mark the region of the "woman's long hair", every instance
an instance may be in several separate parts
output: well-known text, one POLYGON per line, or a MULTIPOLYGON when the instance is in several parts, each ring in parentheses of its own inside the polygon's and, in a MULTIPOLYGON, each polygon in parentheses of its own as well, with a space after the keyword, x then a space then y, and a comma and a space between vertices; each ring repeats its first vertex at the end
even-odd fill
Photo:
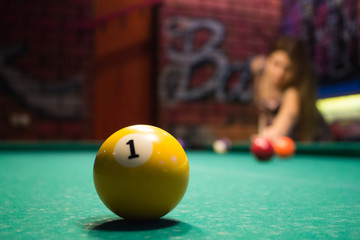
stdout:
POLYGON ((297 127, 295 130, 295 135, 298 141, 313 141, 316 130, 317 114, 316 101, 317 97, 316 90, 316 80, 312 62, 307 48, 303 41, 292 37, 284 36, 277 39, 271 50, 270 54, 275 51, 281 50, 287 53, 292 63, 293 75, 293 79, 290 84, 299 90, 300 98, 300 109, 297 127))

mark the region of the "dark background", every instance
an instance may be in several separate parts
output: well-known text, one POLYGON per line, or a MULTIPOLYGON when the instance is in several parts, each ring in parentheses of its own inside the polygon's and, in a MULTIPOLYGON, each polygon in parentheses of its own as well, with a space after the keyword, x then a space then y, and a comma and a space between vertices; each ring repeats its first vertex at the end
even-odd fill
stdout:
MULTIPOLYGON (((54 0, 48 1, 2 0, 0 4, 0 140, 103 140, 120 128, 140 123, 157 125, 195 146, 206 144, 217 138, 226 136, 235 141, 248 140, 250 135, 256 132, 257 113, 251 102, 251 87, 248 83, 247 63, 256 54, 266 54, 272 41, 280 35, 292 35, 304 39, 309 45, 314 66, 318 74, 319 98, 345 96, 360 93, 359 50, 359 25, 360 5, 357 0, 330 1, 320 0, 231 0, 217 1, 211 0, 193 1, 187 0, 147 1, 143 0, 121 1, 54 0)), ((360 109, 354 117, 333 119, 329 122, 338 140, 360 140, 360 109)))

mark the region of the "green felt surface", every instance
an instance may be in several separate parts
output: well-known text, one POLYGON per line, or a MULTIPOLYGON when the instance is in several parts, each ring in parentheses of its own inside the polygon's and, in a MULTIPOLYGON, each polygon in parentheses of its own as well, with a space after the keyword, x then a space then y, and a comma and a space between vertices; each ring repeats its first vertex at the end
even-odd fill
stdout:
POLYGON ((288 160, 275 159, 267 163, 259 163, 247 152, 235 152, 223 155, 219 155, 209 151, 188 151, 190 166, 190 180, 188 189, 183 199, 175 209, 163 218, 157 221, 146 223, 134 223, 123 220, 114 215, 102 204, 95 191, 92 178, 92 169, 96 151, 91 149, 66 151, 62 150, 37 150, 0 150, 0 239, 360 239, 360 162, 357 157, 316 155, 316 156, 299 154, 288 160))

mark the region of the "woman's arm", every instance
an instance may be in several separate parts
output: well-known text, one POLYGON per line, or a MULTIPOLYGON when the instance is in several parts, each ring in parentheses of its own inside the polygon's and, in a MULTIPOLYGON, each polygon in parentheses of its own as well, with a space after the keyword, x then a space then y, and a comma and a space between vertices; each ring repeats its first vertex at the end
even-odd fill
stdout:
POLYGON ((280 108, 271 125, 266 128, 259 134, 270 139, 274 140, 278 137, 282 136, 289 135, 292 129, 296 123, 299 117, 300 107, 300 98, 299 93, 297 89, 292 87, 287 89, 283 97, 280 108))

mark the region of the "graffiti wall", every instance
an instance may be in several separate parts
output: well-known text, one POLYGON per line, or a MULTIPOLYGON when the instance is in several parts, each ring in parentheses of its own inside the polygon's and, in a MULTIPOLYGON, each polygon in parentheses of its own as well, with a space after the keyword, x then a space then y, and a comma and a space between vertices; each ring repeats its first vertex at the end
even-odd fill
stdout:
POLYGON ((357 0, 321 0, 317 1, 309 0, 294 1, 288 0, 283 1, 285 11, 282 23, 282 31, 287 34, 295 35, 305 40, 311 48, 311 52, 314 62, 315 68, 318 74, 319 84, 324 85, 349 80, 359 76, 359 24, 357 0))
POLYGON ((138 123, 151 124, 153 117, 154 74, 152 65, 155 54, 153 48, 153 8, 161 1, 140 1, 136 0, 122 1, 113 0, 103 1, 72 0, 62 1, 19 1, 5 0, 0 2, 0 141, 5 140, 103 140, 122 127, 138 123))
POLYGON ((0 44, 0 139, 76 139, 87 138, 91 137, 90 104, 91 84, 87 76, 90 68, 90 59, 92 43, 92 36, 82 31, 75 24, 82 21, 88 21, 91 17, 90 5, 83 1, 56 2, 48 4, 12 1, 5 1, 1 2, 0 44))
POLYGON ((160 100, 160 124, 165 128, 170 130, 176 137, 185 139, 189 144, 194 146, 211 143, 215 139, 221 137, 228 137, 234 140, 248 140, 251 134, 256 133, 257 123, 257 114, 251 103, 252 97, 252 90, 249 68, 249 61, 254 55, 265 53, 269 49, 269 44, 277 35, 280 29, 281 11, 282 3, 276 0, 270 1, 232 1, 227 1, 167 1, 161 12, 161 31, 159 92, 160 100))

